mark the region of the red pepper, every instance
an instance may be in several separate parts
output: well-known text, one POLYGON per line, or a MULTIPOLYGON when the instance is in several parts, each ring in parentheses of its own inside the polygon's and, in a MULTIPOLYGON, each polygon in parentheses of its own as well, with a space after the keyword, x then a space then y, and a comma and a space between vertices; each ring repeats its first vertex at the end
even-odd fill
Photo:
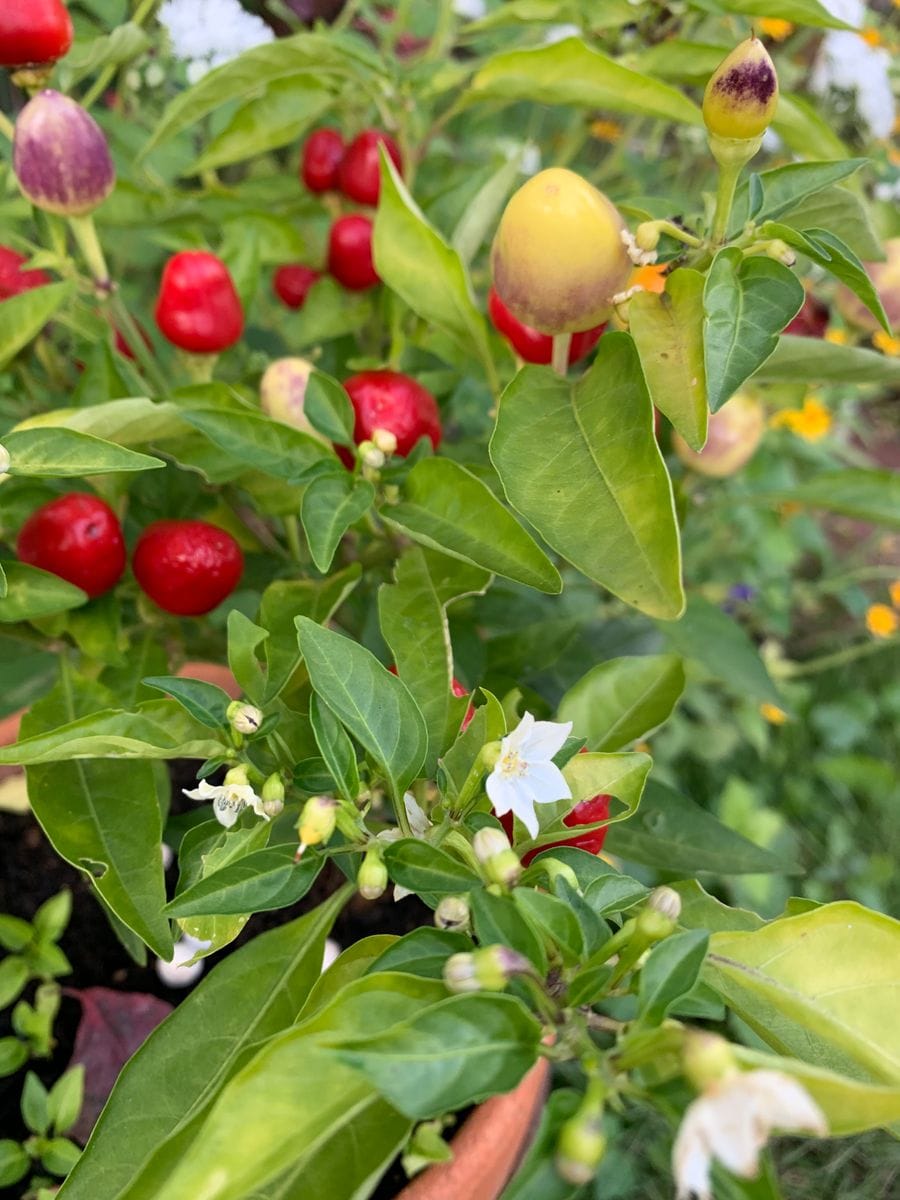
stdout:
POLYGON ((61 0, 4 0, 0 5, 0 66, 10 67, 49 65, 64 56, 70 48, 73 40, 73 25, 67 9, 61 0))
POLYGON ((243 570, 243 555, 235 539, 221 528, 199 520, 160 520, 143 529, 135 548, 131 564, 138 584, 159 607, 172 614, 189 616, 205 614, 220 604, 237 586, 243 570))
POLYGON ((273 291, 286 306, 293 309, 300 309, 305 302, 309 291, 312 286, 321 276, 318 272, 307 266, 299 264, 280 266, 273 275, 273 291))
POLYGON ((309 136, 304 145, 300 165, 300 175, 307 188, 314 193, 321 193, 338 189, 339 183, 339 171, 345 152, 345 146, 342 136, 336 129, 325 128, 316 131, 309 136))
MULTIPOLYGON (((529 363, 538 364, 549 364, 552 359, 552 336, 542 333, 519 321, 505 305, 493 286, 488 294, 488 311, 492 322, 499 333, 505 337, 520 358, 529 363)), ((606 326, 602 324, 595 328, 575 333, 571 337, 568 360, 569 366, 585 357, 597 343, 606 326)))
POLYGON ((21 561, 52 573, 82 589, 93 599, 113 588, 123 574, 126 563, 125 545, 120 524, 113 510, 99 498, 91 494, 69 493, 44 504, 31 515, 22 527, 17 540, 17 554, 21 561))
POLYGON ((163 271, 155 312, 156 322, 163 335, 173 344, 186 351, 197 354, 217 354, 231 346, 242 336, 244 321, 241 303, 227 267, 216 255, 203 251, 182 251, 170 258, 163 271))
POLYGON ((383 144, 389 156, 401 172, 403 166, 401 153, 395 141, 385 133, 370 129, 362 132, 349 144, 340 166, 339 179, 341 192, 362 205, 377 206, 380 190, 380 159, 379 146, 383 144))
POLYGON ((372 221, 360 213, 339 218, 332 225, 329 238, 328 269, 332 276, 348 290, 359 291, 365 290, 379 283, 380 279, 375 269, 372 248, 372 221))
POLYGON ((0 245, 0 300, 8 299, 41 286, 51 283, 51 278, 43 270, 21 270, 22 266, 28 259, 9 247, 0 245))
POLYGON ((344 386, 353 404, 355 415, 354 439, 357 445, 370 438, 376 429, 387 430, 397 438, 396 454, 404 458, 422 436, 428 437, 436 449, 439 444, 442 434, 439 411, 436 401, 430 392, 410 377, 392 370, 375 370, 360 373, 346 380, 344 386))

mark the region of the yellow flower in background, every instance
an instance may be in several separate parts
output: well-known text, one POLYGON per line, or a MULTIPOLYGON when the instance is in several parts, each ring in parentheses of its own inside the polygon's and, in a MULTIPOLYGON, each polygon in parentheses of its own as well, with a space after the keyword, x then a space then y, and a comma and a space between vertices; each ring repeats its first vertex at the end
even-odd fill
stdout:
POLYGON ((879 330, 873 334, 872 339, 873 345, 884 354, 888 356, 900 356, 900 337, 892 336, 881 330, 879 330))
POLYGON ((889 592, 892 605, 896 608, 900 608, 900 578, 889 585, 889 592))
POLYGON ((758 23, 758 27, 762 33, 776 41, 780 42, 786 39, 793 32, 795 27, 793 23, 784 19, 774 18, 763 18, 758 23))
POLYGON ((868 607, 865 620, 868 631, 876 638, 887 638, 892 636, 900 626, 900 620, 894 610, 885 604, 878 603, 868 607))
POLYGON ((776 705, 769 702, 762 702, 759 707, 759 712, 768 723, 778 726, 785 724, 788 719, 787 713, 776 705))
POLYGON ((828 328, 824 335, 824 340, 837 345, 847 345, 850 341, 849 335, 846 330, 839 328, 828 328))
POLYGON ((597 139, 613 143, 617 142, 621 138, 622 132, 622 126, 613 120, 601 119, 596 119, 590 125, 590 132, 597 139))
POLYGON ((810 442, 818 441, 830 431, 833 420, 829 411, 816 397, 807 397, 801 409, 785 409, 775 413, 768 422, 771 428, 786 428, 796 435, 810 442))
POLYGON ((868 27, 860 30, 859 36, 866 44, 873 48, 880 48, 884 43, 883 38, 879 30, 873 27, 868 27))

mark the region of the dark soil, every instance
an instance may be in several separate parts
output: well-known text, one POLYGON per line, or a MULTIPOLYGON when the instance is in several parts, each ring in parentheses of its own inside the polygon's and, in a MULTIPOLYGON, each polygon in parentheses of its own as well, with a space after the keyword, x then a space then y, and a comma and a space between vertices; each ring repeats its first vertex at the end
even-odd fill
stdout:
MULTIPOLYGON (((66 991, 98 986, 157 995, 176 1006, 190 994, 191 988, 170 989, 157 977, 152 954, 144 968, 133 961, 119 942, 94 895, 88 877, 60 859, 31 815, 0 812, 0 911, 30 920, 42 902, 67 887, 73 895, 72 917, 60 944, 72 967, 72 974, 59 980, 66 991)), ((20 1140, 27 1136, 18 1107, 26 1069, 34 1071, 49 1087, 65 1069, 71 1057, 81 1009, 75 997, 64 995, 54 1030, 57 1044, 51 1059, 31 1060, 21 1072, 0 1081, 0 1137, 20 1140)), ((340 913, 331 934, 343 948, 373 933, 405 934, 430 921, 430 912, 413 896, 396 905, 388 896, 374 903, 355 896, 340 913)), ((290 908, 254 915, 238 938, 226 948, 206 960, 208 972, 221 959, 257 935, 292 920, 318 905, 344 881, 339 871, 329 863, 306 898, 290 908)), ((195 764, 172 764, 174 812, 182 810, 181 787, 194 782, 195 764)), ((25 1182, 0 1191, 0 1200, 18 1200, 25 1188, 25 1182)), ((10 1009, 0 1013, 0 1037, 10 1034, 10 1009)), ((399 1180, 383 1195, 393 1196, 405 1180, 398 1164, 399 1180)), ((172 892, 177 878, 177 867, 172 866, 167 877, 172 892)), ((23 995, 32 1000, 34 984, 23 995)))

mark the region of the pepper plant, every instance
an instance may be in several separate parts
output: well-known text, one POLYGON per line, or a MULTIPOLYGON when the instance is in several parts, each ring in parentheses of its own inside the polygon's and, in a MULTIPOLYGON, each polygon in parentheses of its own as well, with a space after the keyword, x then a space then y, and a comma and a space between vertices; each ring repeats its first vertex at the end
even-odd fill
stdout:
MULTIPOLYGON (((831 274, 887 329, 883 304, 858 255, 866 163, 838 150, 800 98, 782 93, 768 49, 701 5, 665 19, 648 3, 597 17, 588 5, 504 5, 469 23, 446 5, 401 4, 393 29, 352 22, 371 7, 351 3, 336 23, 250 49, 183 90, 167 85, 161 114, 121 86, 108 110, 98 102, 115 75, 147 48, 147 6, 54 66, 12 63, 23 94, 4 171, 15 284, 0 305, 0 349, 12 383, 3 400, 3 643, 36 658, 31 706, 0 763, 26 767, 31 808, 60 856, 87 873, 128 952, 171 959, 176 935, 195 938, 198 959, 229 946, 255 914, 297 906, 320 879, 341 879, 328 898, 224 957, 129 1062, 60 1196, 67 1200, 232 1200, 300 1194, 310 1179, 328 1200, 368 1196, 397 1156, 414 1169, 447 1158, 445 1117, 513 1087, 543 1059, 566 1078, 506 1196, 576 1196, 602 1171, 612 1114, 649 1105, 677 1127, 672 1164, 679 1196, 710 1197, 714 1160, 730 1172, 730 1195, 778 1195, 763 1148, 772 1131, 844 1136, 900 1119, 900 1048, 887 1018, 898 987, 898 924, 853 902, 794 903, 772 921, 720 902, 694 876, 789 871, 792 865, 740 837, 676 791, 653 784, 644 739, 674 712, 696 650, 737 659, 775 705, 782 698, 745 631, 683 578, 679 537, 687 491, 664 423, 697 455, 711 419, 757 377, 788 384, 823 368, 851 384, 896 379, 895 366, 866 348, 821 343, 826 366, 812 369, 805 339, 781 333, 805 304, 799 266, 831 274), (425 905, 414 933, 364 937, 321 974, 324 939, 352 894, 425 905), (598 162, 585 119, 598 110, 628 117, 627 141, 598 162), (591 36, 532 43, 527 21, 572 10, 591 36), (690 153, 691 169, 670 195, 652 193, 652 159, 690 153), (164 760, 195 760, 197 779, 172 811, 164 760), (771 122, 797 159, 755 170, 771 122), (73 514, 90 496, 97 515, 73 544, 53 505, 73 514), (545 166, 520 186, 525 128, 537 139, 545 166), (161 843, 177 849, 178 883, 167 895, 161 843), (227 688, 199 678, 197 661, 229 668, 227 688), (649 887, 641 868, 664 864, 672 886, 649 887), (399 56, 401 32, 424 38, 413 57, 399 56), (627 52, 623 29, 634 24, 647 45, 627 52)), ((861 464, 787 482, 778 499, 896 520, 895 482, 861 464)), ((841 26, 813 0, 792 7, 812 28, 841 26)), ((759 6, 724 0, 717 11, 741 15, 759 6)))

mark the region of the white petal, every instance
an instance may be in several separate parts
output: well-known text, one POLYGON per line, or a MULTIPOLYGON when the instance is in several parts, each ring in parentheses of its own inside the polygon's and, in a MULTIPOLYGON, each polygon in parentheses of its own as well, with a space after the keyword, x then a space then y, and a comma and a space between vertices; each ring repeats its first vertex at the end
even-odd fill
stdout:
POLYGON ((412 834, 418 838, 424 838, 432 824, 412 793, 407 791, 404 795, 404 803, 407 817, 412 834))
POLYGON ((767 1140, 767 1131, 760 1128, 754 1099, 737 1075, 715 1085, 695 1104, 713 1156, 735 1175, 745 1178, 752 1178, 757 1174, 759 1153, 767 1140))
POLYGON ((694 1195, 701 1200, 712 1200, 710 1181, 711 1159, 702 1124, 697 1119, 696 1102, 686 1110, 673 1147, 672 1166, 677 1188, 677 1200, 690 1200, 694 1195))
POLYGON ((393 898, 394 902, 404 899, 413 893, 411 889, 405 888, 398 884, 395 884, 393 894, 393 898))
POLYGON ((236 822, 244 806, 243 802, 236 803, 228 798, 223 788, 213 803, 213 810, 217 820, 226 828, 232 827, 236 822))
POLYGON ((760 1114, 764 1115, 770 1130, 793 1131, 804 1131, 824 1137, 828 1131, 827 1121, 821 1110, 803 1086, 794 1078, 780 1071, 768 1070, 758 1070, 746 1073, 745 1078, 752 1088, 760 1114))
POLYGON ((253 810, 256 815, 268 821, 270 819, 269 815, 265 812, 264 803, 261 797, 257 795, 250 789, 250 797, 245 801, 253 810))
POLYGON ((520 752, 527 762, 538 760, 550 760, 563 746, 572 729, 572 722, 563 722, 535 721, 522 743, 520 752))
POLYGON ((496 814, 501 816, 512 811, 514 802, 514 789, 512 781, 501 774, 495 769, 488 777, 486 781, 486 791, 496 814))
POLYGON ((541 829, 534 809, 534 797, 526 779, 515 779, 507 782, 511 793, 510 807, 515 816, 523 822, 532 838, 537 837, 541 829))
POLYGON ((527 771, 521 781, 530 791, 535 803, 549 803, 562 800, 570 800, 572 796, 571 790, 561 771, 552 762, 541 762, 539 763, 529 763, 527 771))
POLYGON ((191 790, 183 789, 183 792, 187 797, 197 801, 204 801, 212 799, 222 791, 222 788, 210 785, 206 779, 202 779, 197 788, 191 790))

